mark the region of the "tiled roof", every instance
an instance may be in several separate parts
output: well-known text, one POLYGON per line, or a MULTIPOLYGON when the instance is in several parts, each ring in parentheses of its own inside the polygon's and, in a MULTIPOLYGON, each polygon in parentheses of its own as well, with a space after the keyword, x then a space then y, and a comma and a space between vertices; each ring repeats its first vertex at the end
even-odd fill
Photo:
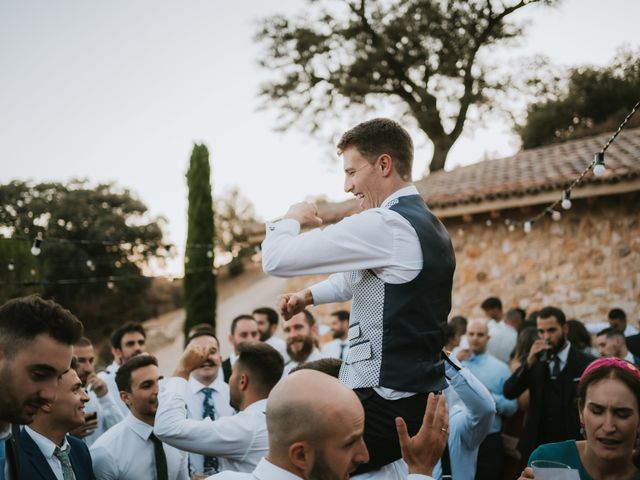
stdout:
MULTIPOLYGON (((448 171, 438 171, 414 183, 431 209, 443 214, 449 209, 466 205, 474 205, 518 197, 533 197, 544 193, 562 190, 572 182, 593 159, 595 153, 601 150, 612 133, 609 133, 522 151, 510 157, 485 161, 448 171)), ((640 127, 624 130, 609 147, 605 155, 606 174, 599 178, 589 173, 577 188, 599 184, 610 184, 640 179, 640 127)), ((326 223, 332 223, 360 210, 354 199, 344 202, 318 205, 320 215, 326 223)))
MULTIPOLYGON (((533 195, 549 191, 555 191, 563 189, 575 179, 593 159, 595 153, 601 150, 611 134, 600 135, 522 151, 510 157, 485 161, 450 171, 439 171, 415 183, 431 208, 445 209, 454 205, 533 195)), ((610 146, 605 155, 606 174, 599 178, 590 173, 584 178, 580 185, 585 186, 590 184, 615 183, 640 177, 640 128, 634 128, 622 132, 610 146)))

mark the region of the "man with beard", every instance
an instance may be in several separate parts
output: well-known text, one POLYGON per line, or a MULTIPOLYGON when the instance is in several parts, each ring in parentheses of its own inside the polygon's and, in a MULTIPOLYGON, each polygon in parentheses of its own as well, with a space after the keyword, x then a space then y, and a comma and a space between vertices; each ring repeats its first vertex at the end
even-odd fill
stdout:
MULTIPOLYGON (((364 440, 364 410, 357 396, 337 379, 327 374, 312 370, 301 370, 293 373, 280 382, 273 390, 267 402, 267 423, 269 439, 269 452, 252 473, 241 474, 226 472, 213 476, 212 480, 282 480, 344 480, 359 466, 368 461, 369 455, 364 440)), ((400 417, 395 420, 403 456, 408 466, 408 480, 432 480, 431 473, 444 449, 447 439, 448 424, 447 409, 443 396, 436 397, 431 393, 420 430, 412 439, 408 436, 405 422, 400 417)))
POLYGON ((222 366, 224 377, 224 381, 228 383, 232 372, 232 368, 237 358, 240 346, 259 341, 259 334, 258 325, 255 319, 250 315, 242 314, 234 318, 231 323, 230 334, 228 338, 230 344, 233 345, 234 350, 227 359, 222 362, 222 366))
POLYGON ((306 309, 301 312, 291 317, 289 321, 285 323, 283 329, 287 346, 287 352, 291 360, 285 366, 284 371, 285 375, 298 365, 305 362, 317 360, 325 356, 316 348, 315 339, 317 335, 317 327, 314 316, 306 309))
POLYGON ((86 422, 70 432, 74 436, 82 438, 87 445, 91 446, 104 432, 124 418, 118 406, 109 391, 106 382, 98 377, 95 372, 95 352, 91 341, 83 336, 73 347, 73 353, 77 360, 75 369, 89 397, 88 401, 84 407, 86 422))
POLYGON ((331 313, 330 329, 334 339, 323 346, 322 353, 327 357, 337 358, 344 361, 348 348, 349 313, 347 310, 339 310, 331 313))
POLYGON ((260 336, 260 340, 274 347, 283 357, 285 363, 290 360, 286 351, 286 344, 284 340, 275 336, 279 322, 279 318, 278 314, 274 309, 267 307, 262 307, 255 309, 252 313, 252 317, 257 321, 260 336))
POLYGON ((122 400, 131 410, 124 420, 107 431, 90 448, 93 461, 93 466, 96 477, 101 480, 132 479, 189 480, 187 454, 161 442, 152 432, 158 407, 159 382, 162 377, 155 357, 146 354, 135 356, 124 363, 117 371, 116 380, 122 400))
POLYGON ((127 415, 129 410, 126 405, 121 399, 115 379, 116 373, 119 367, 133 357, 142 353, 146 352, 146 332, 141 324, 130 322, 123 325, 114 331, 111 337, 111 349, 114 360, 105 370, 98 373, 98 377, 107 383, 109 393, 117 404, 123 416, 127 415))
POLYGON ((25 478, 32 479, 56 480, 59 478, 81 480, 94 480, 91 458, 87 446, 80 440, 68 434, 71 430, 85 423, 84 406, 89 399, 75 370, 77 366, 74 358, 71 365, 72 368, 63 374, 59 383, 56 398, 53 402, 42 406, 29 426, 25 426, 21 433, 21 472, 25 478))
POLYGON ((526 390, 530 389, 530 403, 528 416, 518 446, 523 458, 528 458, 532 451, 541 444, 581 438, 579 417, 576 404, 576 387, 581 374, 593 358, 573 347, 566 338, 568 330, 565 314, 558 308, 550 306, 541 309, 536 320, 539 337, 533 344, 525 362, 504 383, 504 394, 506 398, 515 399, 526 390))
POLYGON ((72 355, 72 346, 82 335, 83 326, 75 316, 54 302, 33 295, 11 300, 0 307, 0 473, 8 480, 15 480, 20 478, 18 455, 19 430, 17 425, 9 424, 29 424, 42 406, 55 400, 61 375, 69 369, 72 355))
MULTIPOLYGON (((192 371, 188 380, 188 387, 185 393, 186 404, 189 417, 196 420, 207 418, 214 420, 230 416, 235 413, 230 404, 229 386, 222 378, 218 376, 222 362, 217 339, 211 330, 200 329, 191 335, 187 343, 187 349, 191 346, 197 346, 209 352, 209 355, 200 366, 192 371)), ((219 467, 217 457, 199 455, 191 453, 189 457, 189 464, 190 474, 219 467)))
POLYGON ((213 419, 207 417, 201 420, 187 418, 187 413, 185 408, 188 389, 187 380, 191 372, 202 365, 211 356, 212 349, 203 345, 189 345, 181 357, 173 378, 167 380, 160 395, 160 405, 154 430, 157 436, 165 442, 179 449, 203 455, 218 458, 218 469, 240 472, 251 472, 268 450, 268 441, 265 416, 266 399, 273 388, 282 376, 283 362, 281 355, 270 345, 261 342, 241 345, 238 350, 238 357, 233 367, 233 371, 229 381, 231 406, 240 411, 237 415, 213 419))

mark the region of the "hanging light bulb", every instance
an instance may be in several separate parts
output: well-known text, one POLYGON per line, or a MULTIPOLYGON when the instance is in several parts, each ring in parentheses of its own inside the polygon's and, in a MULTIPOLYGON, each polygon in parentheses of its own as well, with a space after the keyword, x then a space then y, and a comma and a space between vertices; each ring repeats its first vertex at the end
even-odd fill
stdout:
POLYGON ((213 253, 212 250, 208 250, 206 254, 207 258, 211 258, 213 257, 213 253))
POLYGON ((508 228, 509 232, 514 232, 515 230, 515 225, 511 224, 509 224, 508 228))
POLYGON ((41 246, 42 240, 40 236, 34 238, 34 241, 30 251, 33 256, 38 256, 41 252, 41 246))
POLYGON ((599 152, 595 154, 595 165, 593 168, 593 172, 596 177, 602 177, 604 174, 606 170, 604 160, 604 153, 600 152, 599 152))
POLYGON ((523 226, 524 232, 526 234, 530 233, 532 228, 532 222, 530 221, 526 221, 523 226))
POLYGON ((9 271, 14 271, 15 269, 15 263, 14 265, 13 260, 10 260, 7 267, 9 271))
POLYGON ((89 269, 89 270, 93 271, 95 270, 95 266, 93 262, 90 259, 86 261, 86 265, 89 269))
POLYGON ((554 210, 551 215, 552 220, 557 221, 559 221, 560 220, 562 215, 561 214, 559 211, 555 210, 554 210))
POLYGON ((567 210, 571 208, 572 204, 570 198, 570 192, 568 191, 564 191, 563 193, 561 205, 563 209, 567 210))
POLYGON ((491 219, 487 219, 485 223, 487 227, 490 227, 492 225, 492 221, 491 219))

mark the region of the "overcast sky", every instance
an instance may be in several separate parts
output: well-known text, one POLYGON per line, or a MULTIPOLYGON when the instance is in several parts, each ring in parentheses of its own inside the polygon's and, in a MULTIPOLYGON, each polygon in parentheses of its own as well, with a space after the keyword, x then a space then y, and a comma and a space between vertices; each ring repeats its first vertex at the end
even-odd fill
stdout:
MULTIPOLYGON (((186 188, 184 176, 193 142, 204 142, 210 150, 215 195, 235 185, 253 202, 260 217, 267 219, 283 215, 288 205, 309 196, 325 195, 334 200, 344 200, 340 163, 330 163, 320 143, 301 132, 276 133, 272 130, 277 110, 256 112, 258 86, 267 75, 256 66, 262 49, 252 42, 257 19, 273 12, 300 12, 307 3, 301 0, 223 2, 219 0, 112 0, 99 2, 84 0, 0 0, 0 184, 12 179, 67 180, 74 177, 89 178, 92 182, 115 181, 119 186, 130 188, 150 207, 152 214, 161 214, 169 218, 168 239, 179 245, 185 242, 186 188)), ((565 0, 556 8, 527 7, 517 16, 530 22, 525 38, 505 55, 512 58, 542 54, 563 65, 608 63, 622 43, 637 49, 640 44, 636 19, 640 18, 640 0, 565 0)), ((450 154, 450 166, 476 162, 486 154, 509 155, 519 147, 507 124, 493 123, 466 132, 450 154)), ((429 146, 412 130, 422 148, 418 151, 414 173, 423 172, 429 146)), ((336 125, 341 132, 353 125, 336 125)))

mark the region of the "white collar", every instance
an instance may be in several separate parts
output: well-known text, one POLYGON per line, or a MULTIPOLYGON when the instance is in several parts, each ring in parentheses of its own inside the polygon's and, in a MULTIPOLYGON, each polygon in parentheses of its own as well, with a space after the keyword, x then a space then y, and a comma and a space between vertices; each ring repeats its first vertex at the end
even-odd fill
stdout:
POLYGON ((254 470, 253 475, 254 478, 267 479, 290 480, 302 480, 302 478, 280 467, 275 465, 265 458, 262 458, 254 470))
POLYGON ((246 407, 243 411, 246 412, 257 410, 263 412, 263 414, 266 410, 267 399, 266 398, 264 399, 258 400, 246 407))
POLYGON ((124 422, 139 436, 144 440, 148 440, 150 436, 153 431, 153 427, 145 422, 142 421, 137 418, 130 412, 125 418, 124 422))
POLYGON ((195 394, 199 392, 205 388, 210 388, 217 392, 220 390, 218 382, 219 376, 216 377, 210 384, 206 385, 203 384, 193 377, 191 374, 188 381, 188 386, 191 393, 195 394))
POLYGON ((630 351, 629 350, 627 354, 624 358, 624 360, 628 361, 628 362, 633 364, 635 363, 635 359, 633 353, 630 351))
POLYGON ((394 192, 385 199, 381 204, 381 208, 390 208, 391 205, 389 205, 392 201, 404 196, 420 194, 414 185, 409 185, 411 186, 404 187, 394 192))
POLYGON ((65 436, 63 443, 60 447, 51 440, 27 426, 24 427, 24 428, 28 434, 36 444, 44 456, 49 459, 53 458, 55 449, 60 448, 61 450, 65 450, 69 444, 65 436))
POLYGON ((568 356, 569 349, 571 345, 569 341, 567 339, 565 345, 562 350, 557 353, 557 356, 560 360, 563 365, 566 364, 568 356))
POLYGON ((0 441, 9 439, 10 438, 12 433, 11 428, 11 424, 7 423, 5 428, 1 429, 0 432, 0 441))

